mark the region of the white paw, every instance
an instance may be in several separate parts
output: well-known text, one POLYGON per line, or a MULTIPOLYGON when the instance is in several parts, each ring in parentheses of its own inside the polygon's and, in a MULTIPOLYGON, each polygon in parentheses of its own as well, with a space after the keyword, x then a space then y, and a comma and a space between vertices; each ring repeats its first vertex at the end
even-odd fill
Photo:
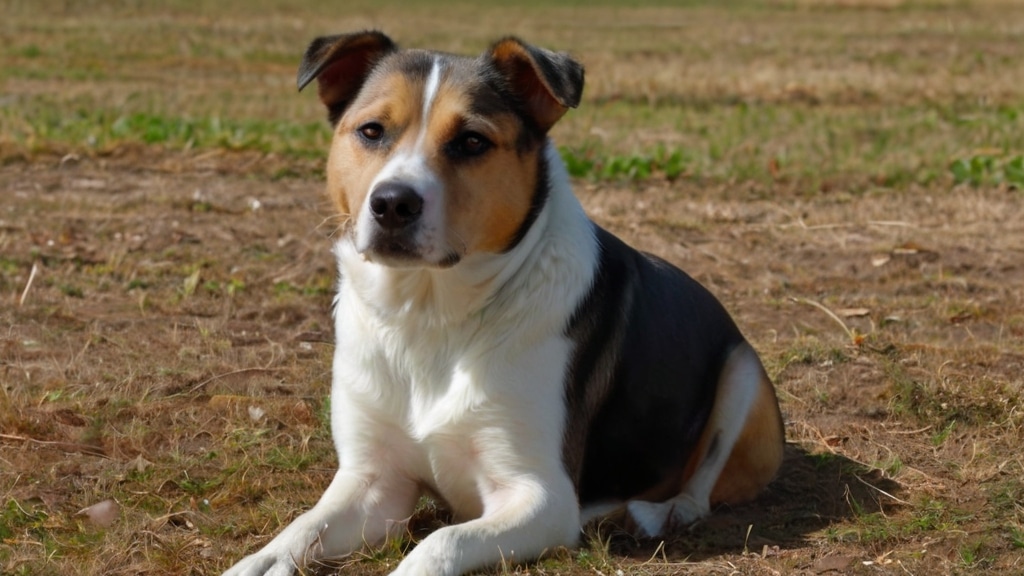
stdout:
POLYGON ((627 510, 636 525, 639 536, 651 538, 659 536, 676 528, 688 525, 708 515, 710 511, 709 504, 699 502, 687 494, 682 494, 672 499, 664 502, 630 501, 627 505, 627 510))
POLYGON ((268 553, 265 549, 244 558, 223 574, 226 576, 291 576, 295 572, 297 567, 290 556, 282 556, 268 553))
POLYGON ((404 558, 390 576, 442 576, 450 573, 452 562, 442 554, 433 554, 422 541, 418 546, 404 558))
POLYGON ((638 536, 650 538, 660 536, 668 518, 671 507, 665 503, 661 503, 642 501, 630 501, 627 505, 627 510, 629 515, 635 523, 637 527, 638 536))
POLYGON ((313 522, 305 521, 305 517, 300 517, 258 552, 245 557, 226 572, 223 576, 290 576, 296 572, 299 561, 304 565, 309 561, 310 547, 317 539, 319 531, 312 528, 313 522))
POLYGON ((710 505, 707 500, 699 501, 688 494, 681 494, 670 501, 672 504, 671 519, 672 527, 688 526, 710 514, 710 505))

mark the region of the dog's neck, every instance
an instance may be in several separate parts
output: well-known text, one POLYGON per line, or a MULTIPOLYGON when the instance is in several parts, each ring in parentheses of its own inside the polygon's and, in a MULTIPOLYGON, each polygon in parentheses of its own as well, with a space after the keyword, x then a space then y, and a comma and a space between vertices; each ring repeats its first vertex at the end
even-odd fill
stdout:
MULTIPOLYGON (((585 261, 572 262, 563 259, 560 254, 572 254, 563 243, 594 236, 591 232, 573 234, 571 229, 591 226, 572 190, 563 164, 554 146, 549 141, 544 148, 550 190, 546 203, 527 232, 514 249, 502 254, 471 254, 451 268, 410 267, 404 268, 389 267, 369 261, 357 252, 350 238, 342 237, 335 247, 342 283, 348 283, 360 303, 381 322, 387 324, 407 323, 411 326, 442 328, 481 318, 491 312, 498 313, 517 294, 529 294, 556 278, 566 274, 587 274, 590 269, 585 261)), ((596 252, 596 248, 582 247, 583 253, 596 252)), ((573 247, 579 254, 581 247, 573 247)))

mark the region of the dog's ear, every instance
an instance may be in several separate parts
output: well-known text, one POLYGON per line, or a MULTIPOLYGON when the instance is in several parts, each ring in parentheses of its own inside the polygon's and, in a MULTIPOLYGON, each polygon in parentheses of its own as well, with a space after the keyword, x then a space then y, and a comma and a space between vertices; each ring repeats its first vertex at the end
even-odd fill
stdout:
POLYGON ((584 84, 584 71, 582 66, 565 53, 557 53, 529 45, 512 36, 496 42, 485 55, 507 81, 509 89, 521 100, 527 113, 541 131, 546 133, 565 113, 570 107, 574 108, 579 104, 584 84))
POLYGON ((334 125, 356 95, 370 72, 380 59, 398 48, 393 41, 383 33, 375 31, 321 37, 314 39, 307 49, 298 71, 297 84, 300 91, 314 79, 318 79, 318 95, 328 110, 329 121, 334 125))

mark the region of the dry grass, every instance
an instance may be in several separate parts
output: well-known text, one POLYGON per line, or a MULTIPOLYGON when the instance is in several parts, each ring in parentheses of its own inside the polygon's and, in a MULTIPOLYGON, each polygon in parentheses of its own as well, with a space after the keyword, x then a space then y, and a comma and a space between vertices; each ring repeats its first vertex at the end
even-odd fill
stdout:
MULTIPOLYGON (((313 96, 293 94, 295 60, 310 36, 377 25, 407 44, 470 52, 505 32, 574 52, 588 65, 587 101, 558 128, 558 141, 594 157, 648 152, 662 146, 684 152, 687 167, 679 179, 625 183, 586 177, 577 183, 580 196, 595 219, 639 247, 665 255, 718 293, 763 356, 780 391, 789 442, 783 474, 755 504, 718 512, 692 530, 660 542, 637 541, 611 525, 590 531, 581 550, 556 550, 536 564, 497 567, 495 574, 586 574, 1019 573, 1024 563, 1024 484, 1022 387, 1024 368, 1024 212, 1019 191, 991 177, 979 186, 954 185, 948 162, 981 153, 1003 159, 1024 153, 1024 77, 1019 52, 1024 8, 997 2, 755 2, 624 8, 611 1, 589 6, 479 8, 418 2, 400 9, 368 3, 331 11, 267 0, 211 6, 182 0, 154 8, 134 3, 0 3, 3 95, 0 102, 0 574, 215 574, 261 544, 317 499, 332 473, 334 455, 325 421, 331 349, 329 310, 334 271, 328 245, 333 221, 320 194, 321 152, 328 135, 313 96), (79 511, 113 497, 120 510, 110 527, 97 526, 79 511), (180 133, 148 145, 150 130, 180 133)), ((410 543, 446 520, 444 511, 425 501, 407 539, 356 556, 340 565, 346 574, 386 574, 410 543)))

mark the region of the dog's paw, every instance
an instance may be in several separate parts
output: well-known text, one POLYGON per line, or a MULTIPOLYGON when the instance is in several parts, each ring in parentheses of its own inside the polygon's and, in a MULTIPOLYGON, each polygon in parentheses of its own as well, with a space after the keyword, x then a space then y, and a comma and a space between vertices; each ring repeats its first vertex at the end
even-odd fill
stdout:
POLYGON ((635 525, 637 536, 649 538, 660 536, 668 519, 672 507, 664 503, 641 501, 632 501, 627 504, 627 509, 629 517, 635 525))
POLYGON ((430 562, 426 563, 414 561, 410 562, 408 557, 400 562, 399 566, 395 570, 391 572, 389 576, 436 576, 445 573, 438 571, 430 562))
POLYGON ((650 538, 661 536, 666 533, 681 526, 686 526, 706 516, 710 511, 709 505, 701 503, 687 494, 683 494, 664 502, 630 501, 627 505, 627 510, 629 515, 636 527, 638 536, 650 538))
POLYGON ((389 576, 453 576, 459 573, 455 556, 461 553, 457 546, 450 545, 443 537, 446 533, 444 528, 422 541, 411 551, 404 558, 389 576), (440 534, 441 538, 434 538, 440 534))
POLYGON ((296 572, 300 563, 305 564, 315 559, 313 552, 320 533, 315 527, 318 523, 310 516, 301 516, 264 547, 257 552, 245 557, 226 572, 223 576, 290 576, 296 572))
POLYGON ((222 576, 291 576, 295 573, 297 566, 290 556, 286 555, 275 554, 265 549, 244 558, 227 571, 222 576))
POLYGON ((430 557, 423 554, 418 555, 411 553, 400 562, 398 566, 389 576, 443 576, 451 573, 450 562, 445 562, 443 558, 430 557))

